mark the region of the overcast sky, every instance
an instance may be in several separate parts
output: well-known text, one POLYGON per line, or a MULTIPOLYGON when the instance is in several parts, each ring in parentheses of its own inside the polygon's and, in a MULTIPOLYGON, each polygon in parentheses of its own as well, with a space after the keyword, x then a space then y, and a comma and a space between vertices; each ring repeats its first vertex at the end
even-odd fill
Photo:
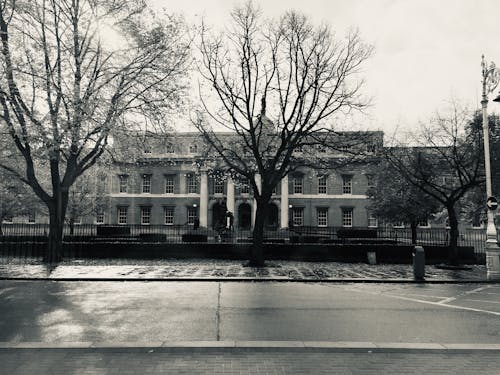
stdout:
MULTIPOLYGON (((496 61, 500 66, 500 0, 276 0, 255 0, 266 16, 277 16, 289 9, 295 9, 308 15, 317 23, 326 22, 341 36, 351 27, 358 27, 365 41, 375 45, 375 53, 365 66, 366 90, 375 100, 369 116, 363 120, 365 127, 383 130, 390 133, 397 127, 404 129, 414 128, 419 121, 428 119, 434 111, 445 106, 452 95, 473 108, 479 108, 481 89, 481 54, 485 55, 488 61, 496 61)), ((242 2, 231 0, 151 0, 157 5, 176 12, 183 12, 189 22, 196 22, 202 14, 208 23, 223 25, 228 19, 230 9, 242 2)), ((500 113, 500 104, 490 102, 490 111, 497 106, 500 113)))

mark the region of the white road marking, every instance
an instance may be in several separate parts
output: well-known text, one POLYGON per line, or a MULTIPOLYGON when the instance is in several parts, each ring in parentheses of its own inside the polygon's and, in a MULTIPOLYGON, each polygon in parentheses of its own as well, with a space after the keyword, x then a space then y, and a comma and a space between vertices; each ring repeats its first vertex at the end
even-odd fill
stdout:
POLYGON ((491 287, 489 286, 490 285, 478 288, 468 291, 461 293, 453 297, 446 298, 442 300, 437 302, 439 304, 445 304, 456 300, 461 297, 471 294, 479 292, 487 289, 491 287))
MULTIPOLYGON (((460 306, 454 305, 445 304, 441 302, 435 302, 418 299, 380 292, 373 292, 365 290, 358 289, 352 288, 345 288, 348 290, 364 293, 375 295, 380 295, 393 298, 409 301, 438 306, 454 309, 461 310, 471 311, 494 315, 496 316, 500 316, 500 312, 492 311, 481 309, 460 306)), ((475 289, 475 291, 485 289, 486 287, 475 289)))
POLYGON ((465 299, 464 301, 480 302, 485 303, 500 304, 500 301, 481 300, 473 299, 465 299))

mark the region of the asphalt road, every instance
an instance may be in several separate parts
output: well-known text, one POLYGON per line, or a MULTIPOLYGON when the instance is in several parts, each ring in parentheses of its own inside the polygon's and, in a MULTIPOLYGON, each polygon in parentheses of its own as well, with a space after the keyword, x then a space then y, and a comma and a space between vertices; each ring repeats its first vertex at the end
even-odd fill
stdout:
POLYGON ((206 340, 285 340, 326 341, 480 343, 500 343, 500 284, 330 284, 203 282, 57 282, 35 281, 0 281, 0 341, 5 342, 81 342, 86 341, 109 342, 185 341, 206 340))

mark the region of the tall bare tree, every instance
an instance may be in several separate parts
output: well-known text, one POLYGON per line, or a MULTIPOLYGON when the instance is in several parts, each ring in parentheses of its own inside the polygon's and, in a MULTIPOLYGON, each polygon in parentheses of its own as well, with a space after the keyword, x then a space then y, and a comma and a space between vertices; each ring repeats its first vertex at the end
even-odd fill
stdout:
POLYGON ((387 160, 408 182, 445 207, 448 215, 450 229, 449 252, 449 261, 453 264, 458 263, 458 239, 459 235, 458 224, 457 204, 470 190, 484 182, 484 162, 482 140, 482 134, 479 128, 471 126, 472 117, 470 112, 453 100, 449 111, 444 114, 438 112, 427 124, 423 124, 420 132, 413 141, 415 147, 395 147, 386 149, 387 160))
MULTIPOLYGON (((203 111, 208 114, 206 119, 198 117, 194 122, 215 154, 221 157, 230 170, 248 180, 252 186, 257 204, 250 265, 261 266, 264 260, 262 249, 264 223, 272 192, 281 179, 297 166, 298 150, 305 149, 311 151, 320 146, 340 146, 339 137, 334 137, 331 125, 336 115, 342 115, 352 110, 365 108, 368 102, 361 97, 362 80, 356 79, 360 68, 372 53, 372 48, 361 41, 357 32, 352 32, 343 39, 337 39, 327 25, 314 26, 306 16, 292 11, 286 13, 277 20, 264 21, 259 9, 250 1, 241 7, 235 8, 231 14, 232 24, 218 37, 203 29, 201 39, 201 74, 220 105, 216 110, 202 92, 203 111), (217 128, 229 130, 230 135, 219 136, 212 124, 217 128), (260 174, 260 184, 254 177, 260 174)), ((309 152, 317 156, 319 152, 309 152)))
POLYGON ((67 208, 70 188, 83 173, 94 165, 104 152, 115 128, 129 125, 145 115, 158 119, 161 114, 170 112, 182 96, 190 45, 185 39, 185 28, 180 19, 155 17, 146 7, 144 1, 121 0, 0 0, 1 69, 0 74, 0 115, 23 161, 23 165, 13 165, 7 160, 0 160, 0 166, 9 171, 31 187, 48 208, 50 219, 49 245, 45 261, 52 262, 61 258, 63 224, 67 208), (42 181, 44 172, 50 176, 48 185, 42 181))

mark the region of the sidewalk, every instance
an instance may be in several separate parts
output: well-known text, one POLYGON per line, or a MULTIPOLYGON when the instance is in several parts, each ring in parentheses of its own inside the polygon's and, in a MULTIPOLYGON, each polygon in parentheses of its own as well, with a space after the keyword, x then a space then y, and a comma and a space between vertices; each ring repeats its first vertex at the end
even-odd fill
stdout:
MULTIPOLYGON (((199 260, 133 260, 129 259, 97 260, 70 260, 60 263, 52 272, 48 272, 46 267, 35 260, 28 260, 24 264, 14 260, 2 259, 0 263, 0 279, 39 279, 62 280, 166 280, 253 281, 290 281, 313 282, 357 281, 366 282, 414 282, 413 266, 405 264, 382 264, 372 265, 361 263, 272 261, 264 268, 254 268, 244 267, 240 261, 197 259, 199 260)), ((451 270, 441 269, 433 265, 427 265, 426 269, 425 282, 486 282, 486 267, 482 265, 471 265, 469 270, 451 270)))
POLYGON ((468 374, 497 375, 500 366, 499 351, 442 352, 424 351, 417 352, 384 350, 375 351, 369 350, 342 351, 326 349, 246 348, 239 349, 201 348, 180 348, 158 351, 154 348, 116 349, 105 350, 55 349, 43 349, 39 350, 25 349, 10 350, 0 349, 0 361, 2 365, 2 373, 16 375, 35 374, 39 375, 76 374, 96 375, 101 374, 332 374, 453 374, 468 374))

